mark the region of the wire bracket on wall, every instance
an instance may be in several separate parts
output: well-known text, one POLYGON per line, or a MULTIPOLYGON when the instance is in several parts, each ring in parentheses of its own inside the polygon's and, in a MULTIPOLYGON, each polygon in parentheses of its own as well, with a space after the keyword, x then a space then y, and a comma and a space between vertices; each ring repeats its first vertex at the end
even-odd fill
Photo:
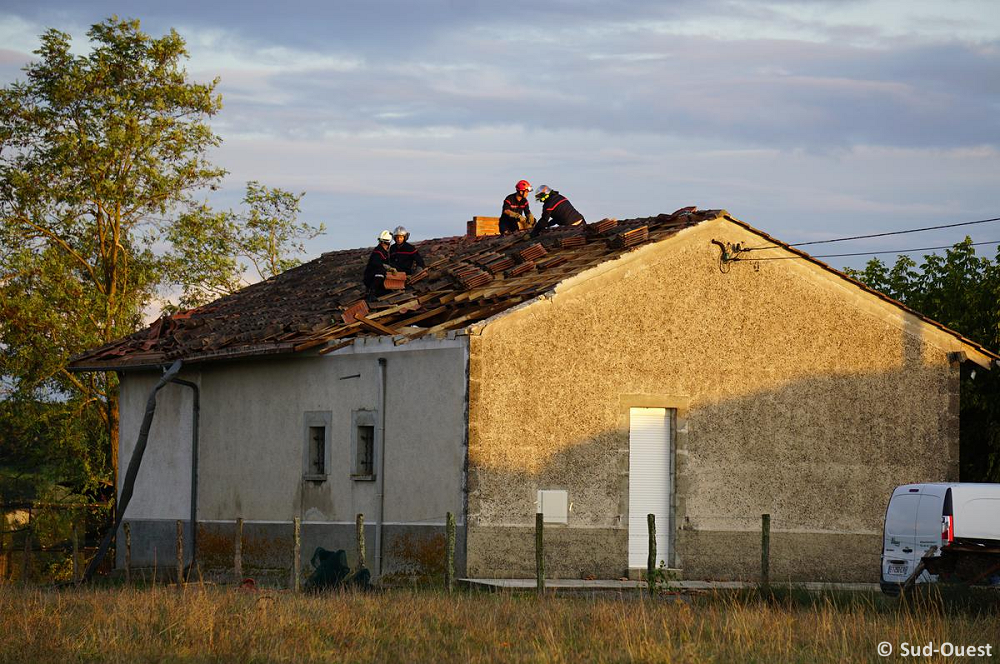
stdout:
POLYGON ((721 272, 728 273, 731 268, 733 262, 740 260, 742 255, 750 251, 750 248, 745 247, 740 243, 731 243, 713 239, 711 243, 717 245, 721 250, 719 266, 721 272))

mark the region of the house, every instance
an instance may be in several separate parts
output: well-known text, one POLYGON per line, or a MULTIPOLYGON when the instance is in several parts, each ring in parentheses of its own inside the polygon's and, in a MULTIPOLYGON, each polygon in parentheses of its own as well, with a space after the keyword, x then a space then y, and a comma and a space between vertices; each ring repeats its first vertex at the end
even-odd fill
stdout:
POLYGON ((183 377, 200 388, 196 497, 192 490, 193 390, 174 384, 161 390, 149 444, 126 517, 131 526, 133 565, 173 559, 174 520, 187 520, 196 499, 200 561, 224 565, 231 554, 234 522, 246 522, 244 557, 263 567, 287 565, 293 517, 301 518, 304 561, 316 546, 354 551, 355 515, 366 516, 368 564, 383 574, 432 569, 442 557, 445 514, 458 515, 458 573, 474 577, 533 577, 535 512, 543 511, 549 576, 615 578, 646 568, 646 514, 656 515, 658 559, 687 578, 741 579, 759 574, 761 514, 771 514, 771 577, 795 580, 876 580, 886 500, 897 483, 958 480, 959 378, 962 362, 990 368, 998 355, 721 211, 682 210, 670 215, 555 229, 540 237, 455 237, 418 243, 429 269, 369 307, 358 284, 368 249, 334 252, 198 309, 161 320, 140 333, 74 358, 74 370, 114 370, 121 374, 121 468, 127 466, 150 390, 166 365, 180 358, 183 377))

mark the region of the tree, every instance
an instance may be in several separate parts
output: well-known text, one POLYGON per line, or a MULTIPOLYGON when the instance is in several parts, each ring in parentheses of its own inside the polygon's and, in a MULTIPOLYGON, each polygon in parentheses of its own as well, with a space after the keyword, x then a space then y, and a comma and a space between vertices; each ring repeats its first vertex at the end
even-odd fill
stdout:
POLYGON ((117 403, 115 375, 103 374, 84 379, 65 370, 71 354, 134 332, 161 279, 160 259, 151 251, 158 231, 178 209, 192 205, 192 191, 215 184, 225 172, 209 163, 206 152, 220 142, 205 121, 221 108, 221 98, 213 93, 218 80, 207 84, 189 83, 181 62, 187 55, 182 38, 174 31, 156 40, 142 32, 138 21, 111 18, 90 28, 91 52, 81 57, 70 53, 70 35, 51 29, 42 36, 37 60, 23 68, 27 78, 0 91, 0 213, 3 223, 0 255, 3 373, 11 382, 14 403, 36 400, 64 403, 67 409, 97 409, 107 437, 110 464, 117 460, 117 403))
MULTIPOLYGON (((879 259, 872 259, 862 271, 845 269, 849 275, 993 350, 1000 349, 1000 247, 995 261, 977 255, 969 237, 956 244, 942 256, 930 253, 919 268, 907 255, 900 256, 891 270, 879 259)), ((961 381, 961 448, 960 471, 963 480, 1000 482, 1000 368, 987 371, 964 368, 961 381)))
POLYGON ((182 65, 187 56, 183 40, 175 31, 156 39, 142 32, 138 21, 111 17, 88 30, 91 48, 83 57, 70 53, 70 35, 53 29, 42 35, 37 60, 24 67, 25 79, 0 90, 0 433, 0 466, 20 467, 87 491, 113 487, 118 449, 117 376, 106 373, 74 374, 65 369, 72 355, 110 342, 140 329, 157 298, 179 289, 198 302, 233 291, 244 283, 240 255, 254 263, 264 278, 296 262, 287 254, 302 250, 302 239, 323 231, 295 221, 301 197, 251 181, 246 191, 247 213, 216 212, 195 198, 199 191, 216 188, 226 172, 210 163, 207 153, 221 142, 207 123, 221 108, 216 79, 209 83, 191 83, 182 65))
POLYGON ((247 285, 246 274, 249 266, 239 260, 245 259, 252 263, 257 279, 266 279, 301 263, 294 255, 304 253, 304 240, 313 238, 325 231, 323 224, 316 226, 296 221, 304 192, 296 195, 278 188, 270 188, 256 181, 247 182, 243 211, 216 212, 205 205, 184 215, 166 234, 174 249, 167 257, 173 278, 181 287, 179 308, 199 306, 247 285))

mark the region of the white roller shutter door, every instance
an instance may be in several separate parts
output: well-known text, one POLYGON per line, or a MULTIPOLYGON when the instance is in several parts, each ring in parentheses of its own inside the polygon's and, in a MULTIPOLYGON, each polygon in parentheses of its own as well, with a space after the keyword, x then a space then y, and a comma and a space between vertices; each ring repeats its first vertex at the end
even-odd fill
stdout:
POLYGON ((670 480, 670 435, 671 427, 670 410, 663 408, 630 408, 629 453, 629 568, 646 568, 648 555, 648 538, 647 513, 655 514, 656 528, 657 566, 667 558, 669 539, 670 480))

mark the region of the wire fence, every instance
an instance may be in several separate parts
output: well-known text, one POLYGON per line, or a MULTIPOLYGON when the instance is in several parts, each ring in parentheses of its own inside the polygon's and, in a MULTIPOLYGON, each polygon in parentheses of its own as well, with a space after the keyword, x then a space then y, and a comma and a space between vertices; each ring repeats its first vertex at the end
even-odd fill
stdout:
POLYGON ((0 582, 39 583, 69 582, 80 578, 87 562, 96 551, 101 534, 108 526, 112 508, 110 503, 72 503, 22 501, 0 503, 0 582))

